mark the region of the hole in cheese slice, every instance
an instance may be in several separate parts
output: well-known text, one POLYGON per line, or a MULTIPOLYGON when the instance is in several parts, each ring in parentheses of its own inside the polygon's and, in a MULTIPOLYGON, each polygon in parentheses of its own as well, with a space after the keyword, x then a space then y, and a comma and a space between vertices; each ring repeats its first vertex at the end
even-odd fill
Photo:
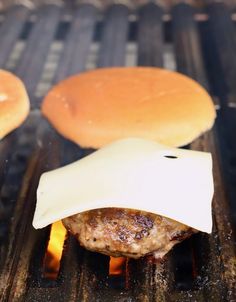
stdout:
POLYGON ((117 141, 108 145, 80 160, 61 168, 42 174, 37 191, 37 203, 33 223, 34 228, 42 228, 56 221, 80 212, 98 208, 113 207, 137 209, 168 217, 201 231, 210 233, 212 228, 212 222, 211 205, 214 189, 212 171, 212 159, 210 153, 171 148, 164 146, 152 141, 134 138, 130 138, 117 141), (164 155, 173 155, 177 158, 169 158, 164 155))

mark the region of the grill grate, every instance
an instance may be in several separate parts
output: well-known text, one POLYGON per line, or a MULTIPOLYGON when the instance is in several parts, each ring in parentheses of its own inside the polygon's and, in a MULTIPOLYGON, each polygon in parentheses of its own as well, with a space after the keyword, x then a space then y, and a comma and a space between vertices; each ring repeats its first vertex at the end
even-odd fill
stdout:
POLYGON ((111 6, 103 15, 91 4, 84 4, 73 9, 65 8, 54 5, 45 5, 37 11, 30 11, 22 6, 15 6, 5 13, 0 29, 1 42, 0 49, 0 67, 10 68, 24 80, 32 100, 32 110, 27 122, 0 142, 0 241, 0 301, 161 301, 236 301, 236 267, 234 230, 236 226, 236 211, 234 203, 236 195, 235 183, 236 179, 236 142, 234 138, 236 115, 234 82, 236 78, 235 55, 235 25, 227 8, 221 3, 214 3, 207 6, 201 14, 189 5, 181 3, 174 6, 168 15, 164 14, 162 8, 154 4, 149 4, 143 7, 137 12, 130 12, 126 6, 119 4, 111 6), (47 280, 42 277, 42 266, 50 228, 35 231, 31 225, 35 202, 35 194, 39 178, 42 172, 71 162, 88 154, 93 150, 81 149, 60 137, 41 117, 38 109, 43 95, 49 86, 74 73, 95 67, 136 65, 173 67, 195 79, 207 88, 213 94, 218 110, 218 116, 215 128, 191 144, 192 149, 212 152, 214 161, 215 193, 213 205, 214 230, 211 236, 204 234, 197 234, 174 248, 168 255, 165 262, 155 263, 149 257, 136 261, 131 259, 127 262, 125 272, 120 276, 108 276, 109 258, 80 248, 75 239, 70 236, 66 239, 59 275, 56 280, 47 280))

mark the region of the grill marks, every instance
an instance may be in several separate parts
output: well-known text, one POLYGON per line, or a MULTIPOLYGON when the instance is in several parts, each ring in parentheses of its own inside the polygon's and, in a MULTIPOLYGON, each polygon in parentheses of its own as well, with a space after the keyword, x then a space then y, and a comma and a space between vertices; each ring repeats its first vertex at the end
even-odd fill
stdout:
MULTIPOLYGON (((22 176, 27 166, 27 156, 29 162, 15 210, 8 237, 9 241, 1 250, 1 275, 0 301, 19 301, 20 297, 25 301, 55 300, 60 301, 111 301, 111 297, 115 301, 166 301, 220 301, 236 299, 235 286, 235 251, 231 231, 232 227, 227 210, 228 204, 220 171, 218 150, 212 132, 192 143, 190 148, 213 152, 215 166, 216 192, 214 202, 215 231, 212 236, 201 234, 196 235, 168 255, 166 262, 158 263, 149 258, 128 261, 125 277, 108 278, 109 257, 86 251, 80 248, 74 238, 69 236, 66 242, 58 280, 54 282, 42 279, 40 270, 49 230, 34 231, 30 223, 34 210, 35 192, 41 172, 74 160, 91 152, 93 150, 83 150, 69 142, 61 139, 45 125, 37 115, 31 114, 29 125, 14 133, 0 142, 0 163, 1 199, 5 198, 5 202, 11 202, 10 188, 12 168, 20 166, 12 154, 13 149, 24 155, 21 164, 22 176), (40 135, 35 135, 35 129, 40 125, 40 135), (30 139, 26 138, 30 128, 30 139), (35 147, 36 152, 30 155, 35 147), (184 253, 185 261, 181 258, 184 253)), ((51 43, 56 39, 55 34, 61 20, 62 8, 50 5, 38 10, 37 17, 42 21, 33 24, 26 38, 26 46, 16 70, 26 83, 32 97, 34 109, 39 106, 34 96, 51 43)), ((173 22, 167 24, 172 26, 174 41, 178 70, 196 79, 207 88, 208 85, 203 62, 198 26, 193 20, 194 9, 185 4, 179 4, 172 9, 173 22)), ((94 33, 98 12, 93 6, 86 4, 75 9, 63 43, 65 42, 55 74, 54 82, 85 68, 88 51, 94 33)), ((236 94, 233 85, 235 69, 234 59, 235 51, 235 28, 223 3, 214 3, 209 6, 208 11, 210 15, 209 23, 205 24, 215 45, 219 61, 212 62, 207 72, 214 73, 214 64, 221 64, 222 71, 217 82, 221 83, 225 77, 231 96, 236 94)), ((164 37, 163 33, 164 27, 162 20, 163 13, 161 8, 152 3, 140 9, 137 22, 138 64, 145 66, 163 66, 164 37)), ((123 65, 125 61, 125 53, 127 34, 129 28, 128 17, 128 9, 122 5, 114 5, 106 12, 102 32, 102 40, 98 60, 98 67, 123 65)), ((11 51, 22 32, 24 25, 28 20, 29 12, 25 7, 14 7, 8 12, 0 30, 1 43, 0 48, 0 66, 4 67, 11 51)), ((220 150, 226 167, 231 169, 230 179, 232 184, 236 177, 231 166, 227 165, 230 159, 226 156, 230 149, 234 150, 233 137, 227 136, 227 142, 220 150)), ((217 122, 221 125, 224 123, 225 131, 221 137, 228 135, 230 129, 235 132, 235 125, 224 122, 236 117, 231 105, 230 112, 217 122)), ((208 34, 201 30, 204 52, 208 46, 208 34)), ((151 222, 137 218, 148 232, 151 222)), ((234 102, 232 97, 225 102, 221 98, 221 102, 225 107, 234 102)), ((232 185, 226 187, 232 198, 235 189, 232 185)), ((17 175, 15 196, 20 190, 20 183, 17 175)), ((137 240, 141 240, 146 234, 137 234, 137 240)), ((177 240, 181 234, 173 234, 173 239, 177 240)))
POLYGON ((167 218, 149 213, 130 209, 104 208, 77 214, 62 220, 64 224, 77 238, 81 245, 92 251, 99 251, 104 254, 111 255, 116 257, 123 256, 137 258, 153 253, 156 258, 162 258, 177 242, 188 237, 195 231, 190 228, 182 224, 167 218))

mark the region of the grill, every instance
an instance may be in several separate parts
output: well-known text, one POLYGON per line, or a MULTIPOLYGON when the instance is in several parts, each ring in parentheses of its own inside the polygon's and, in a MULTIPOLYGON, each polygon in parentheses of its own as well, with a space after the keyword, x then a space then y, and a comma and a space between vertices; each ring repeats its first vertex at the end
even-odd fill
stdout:
POLYGON ((54 4, 41 6, 34 12, 23 6, 13 6, 1 15, 0 38, 0 66, 16 73, 25 83, 31 99, 32 109, 27 122, 0 142, 0 301, 120 301, 124 302, 141 301, 236 301, 236 263, 235 248, 236 206, 236 142, 234 135, 236 128, 236 46, 235 15, 224 3, 214 2, 197 9, 187 3, 177 3, 167 12, 158 4, 150 3, 132 12, 124 4, 113 4, 105 11, 101 11, 91 4, 75 5, 70 0, 70 5, 64 7, 54 4), (51 85, 72 74, 96 67, 119 66, 125 65, 159 66, 177 70, 195 79, 208 89, 214 98, 218 114, 216 124, 213 130, 197 139, 188 148, 212 152, 214 163, 215 195, 213 202, 213 212, 214 228, 212 235, 197 234, 175 247, 167 256, 164 262, 155 263, 150 256, 140 260, 127 260, 122 273, 117 276, 109 275, 109 257, 87 251, 80 247, 74 238, 68 235, 65 241, 58 277, 54 280, 43 277, 43 261, 49 237, 50 229, 34 230, 31 225, 36 199, 36 190, 41 173, 68 163, 89 154, 92 150, 82 149, 59 136, 40 115, 39 107, 43 96, 51 85))

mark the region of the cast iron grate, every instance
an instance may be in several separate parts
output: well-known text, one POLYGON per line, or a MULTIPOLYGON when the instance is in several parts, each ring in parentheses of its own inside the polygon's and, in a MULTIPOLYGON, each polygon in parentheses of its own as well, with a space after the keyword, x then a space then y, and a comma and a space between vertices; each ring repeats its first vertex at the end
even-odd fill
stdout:
POLYGON ((15 6, 3 14, 0 30, 1 43, 0 48, 0 67, 12 70, 23 79, 29 92, 32 104, 32 110, 30 116, 25 124, 0 142, 0 270, 0 301, 7 301, 169 301, 236 301, 236 267, 234 230, 236 224, 235 193, 236 171, 235 162, 236 146, 234 137, 236 116, 236 94, 235 90, 236 68, 235 64, 236 44, 235 26, 230 13, 223 3, 214 3, 206 6, 204 11, 198 12, 190 5, 181 3, 174 6, 167 16, 161 8, 154 4, 148 4, 136 12, 130 12, 126 6, 119 4, 113 5, 105 12, 99 12, 97 8, 89 4, 69 8, 53 5, 46 5, 35 11, 30 11, 24 6, 15 6), (110 66, 137 65, 156 66, 179 70, 197 80, 209 90, 217 101, 218 116, 215 128, 191 144, 189 148, 212 152, 214 161, 215 193, 213 206, 214 229, 211 236, 204 234, 197 234, 173 249, 162 263, 155 263, 150 257, 136 261, 130 259, 126 264, 123 274, 119 276, 108 276, 109 258, 80 248, 74 238, 68 236, 65 242, 59 275, 56 280, 45 279, 42 273, 44 256, 49 234, 49 228, 35 231, 31 225, 35 202, 35 194, 39 178, 42 172, 73 161, 86 155, 93 150, 84 150, 60 137, 40 116, 39 107, 43 96, 51 85, 67 76, 90 68, 110 66))

